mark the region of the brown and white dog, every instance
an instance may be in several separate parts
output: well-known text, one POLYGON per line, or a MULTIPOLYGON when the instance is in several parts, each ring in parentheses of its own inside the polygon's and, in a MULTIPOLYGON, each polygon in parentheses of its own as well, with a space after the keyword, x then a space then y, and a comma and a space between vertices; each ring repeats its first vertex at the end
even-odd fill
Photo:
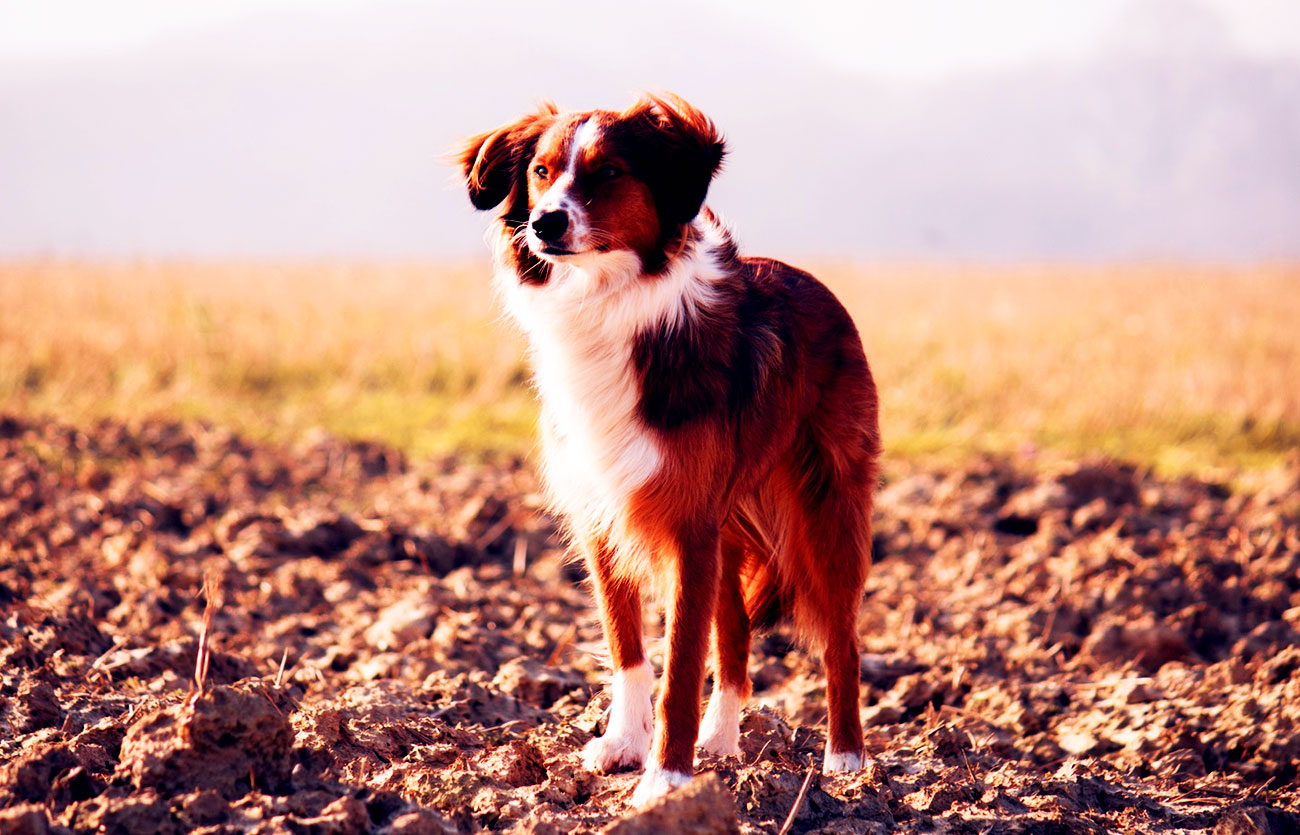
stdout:
POLYGON ((499 209, 491 231, 497 281, 506 309, 527 334, 541 404, 545 483, 593 580, 613 663, 613 700, 606 732, 586 748, 587 764, 598 772, 646 765, 632 802, 639 805, 691 778, 696 743, 714 754, 737 755, 740 710, 751 689, 747 669, 751 631, 788 617, 803 640, 822 652, 828 677, 829 727, 824 769, 857 770, 864 760, 858 706, 859 658, 855 622, 870 557, 870 520, 880 452, 876 390, 854 323, 832 294, 811 275, 774 260, 741 257, 727 230, 702 203, 725 152, 714 123, 679 97, 645 96, 626 111, 559 112, 553 105, 469 141, 459 158, 472 203, 479 210, 499 209), (643 650, 642 592, 658 597, 667 609, 667 652, 661 698, 652 710, 653 673, 643 650), (711 630, 715 685, 701 724, 700 701, 711 630))

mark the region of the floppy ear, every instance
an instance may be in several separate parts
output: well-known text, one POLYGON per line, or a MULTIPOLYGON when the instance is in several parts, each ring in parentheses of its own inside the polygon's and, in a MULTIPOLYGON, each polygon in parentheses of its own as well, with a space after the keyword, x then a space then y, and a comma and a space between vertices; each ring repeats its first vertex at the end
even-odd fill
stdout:
POLYGON ((487 210, 499 205, 511 197, 518 185, 523 181, 522 168, 532 156, 537 141, 558 111, 554 104, 545 101, 538 111, 508 125, 478 135, 468 140, 457 155, 472 204, 479 210, 487 210))
POLYGON ((725 144, 715 125, 707 116, 678 96, 666 92, 662 95, 644 94, 638 102, 621 115, 633 131, 639 164, 654 195, 662 220, 674 226, 688 223, 697 215, 703 203, 712 179, 720 168, 725 152, 725 144))

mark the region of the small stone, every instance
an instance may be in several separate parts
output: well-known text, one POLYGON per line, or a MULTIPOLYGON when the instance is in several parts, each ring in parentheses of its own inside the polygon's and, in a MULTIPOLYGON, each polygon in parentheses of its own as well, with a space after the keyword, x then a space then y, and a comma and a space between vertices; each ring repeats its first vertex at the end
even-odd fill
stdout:
POLYGON ((399 649, 412 642, 429 636, 432 631, 436 608, 425 595, 413 595, 402 599, 382 610, 376 620, 364 633, 365 640, 380 651, 399 649))
POLYGON ((1096 736, 1086 731, 1076 731, 1059 734, 1057 741, 1058 746, 1068 753, 1081 756, 1086 755, 1098 748, 1100 744, 1096 736))
POLYGON ((489 751, 480 762, 480 766, 488 775, 513 787, 520 787, 542 783, 547 777, 547 771, 541 753, 533 743, 526 740, 517 740, 489 751))
POLYGON ((1154 771, 1162 776, 1179 780, 1205 776, 1207 772, 1203 756, 1195 751, 1187 748, 1180 748, 1156 760, 1154 764, 1154 771))
POLYGON ((355 797, 345 796, 336 799, 324 807, 319 816, 299 820, 298 824, 309 831, 323 835, 361 835, 369 830, 369 817, 364 803, 355 797))
POLYGON ((1300 815, 1263 805, 1243 803, 1231 807, 1223 814, 1213 828, 1212 835, 1300 835, 1300 815))
POLYGON ((21 804, 5 809, 0 809, 0 831, 8 835, 46 835, 49 831, 49 819, 46 809, 42 806, 31 804, 21 804))
POLYGON ((381 831, 381 835, 453 835, 457 830, 447 822, 441 816, 427 810, 419 810, 398 815, 385 827, 381 831))
POLYGON ((493 686, 498 690, 541 708, 549 708, 560 698, 578 688, 584 687, 587 682, 571 671, 550 668, 530 656, 510 660, 502 666, 493 680, 493 686))
POLYGON ((708 773, 697 777, 688 785, 673 791, 658 799, 642 810, 611 824, 601 831, 612 835, 658 835, 671 832, 681 835, 731 835, 739 832, 734 801, 715 773, 708 773))

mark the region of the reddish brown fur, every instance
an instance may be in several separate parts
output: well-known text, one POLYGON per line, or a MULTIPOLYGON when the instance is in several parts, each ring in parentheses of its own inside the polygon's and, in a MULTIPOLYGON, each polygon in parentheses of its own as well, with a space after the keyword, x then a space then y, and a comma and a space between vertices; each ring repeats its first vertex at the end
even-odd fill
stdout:
POLYGON ((609 645, 612 663, 615 669, 625 669, 637 666, 644 661, 642 634, 641 592, 637 585, 616 573, 614 554, 607 539, 599 533, 583 541, 580 546, 585 561, 591 573, 601 611, 603 628, 609 645))
MULTIPOLYGON (((832 294, 810 275, 773 260, 740 258, 729 241, 715 255, 725 271, 709 307, 675 325, 650 327, 636 335, 631 360, 640 383, 639 417, 657 440, 663 463, 625 507, 618 533, 629 541, 609 541, 610 530, 574 530, 593 578, 616 670, 641 663, 640 581, 648 575, 666 594, 669 647, 651 757, 666 770, 691 772, 709 633, 713 636, 717 686, 729 686, 748 696, 747 658, 751 631, 788 616, 803 639, 821 650, 828 673, 829 751, 861 754, 862 734, 857 708, 859 667, 855 617, 870 560, 870 517, 880 449, 875 386, 853 322, 832 294), (639 561, 632 571, 619 558, 639 561)), ((710 120, 676 97, 649 97, 626 111, 559 116, 552 107, 472 141, 462 159, 473 200, 481 209, 502 203, 499 219, 521 281, 545 283, 548 266, 518 242, 520 229, 546 184, 534 166, 545 165, 551 177, 564 170, 576 127, 589 118, 599 120, 603 141, 582 155, 576 173, 592 222, 611 248, 631 249, 642 258, 642 281, 655 281, 662 267, 701 244, 692 225, 723 154, 722 142, 710 120), (592 176, 607 164, 620 169, 614 180, 592 176)))
MULTIPOLYGON (((788 319, 781 348, 789 362, 768 366, 758 393, 736 413, 726 408, 699 414, 677 426, 661 426, 666 466, 640 493, 630 515, 632 527, 673 557, 662 570, 670 576, 668 676, 656 716, 661 729, 652 752, 667 769, 688 770, 697 727, 706 632, 730 636, 717 652, 718 685, 728 684, 745 694, 750 689, 744 667, 752 621, 790 615, 803 639, 822 650, 827 670, 831 751, 861 753, 862 735, 857 709, 859 667, 855 629, 857 609, 870 556, 870 516, 879 450, 875 388, 854 328, 833 296, 808 275, 771 261, 742 261, 732 290, 757 287, 775 295, 788 319)), ((740 341, 742 352, 763 353, 755 329, 724 319, 701 330, 699 342, 717 346, 740 341)), ((727 392, 737 370, 734 361, 713 368, 717 392, 727 392)), ((695 370, 708 369, 708 357, 692 351, 695 370)))

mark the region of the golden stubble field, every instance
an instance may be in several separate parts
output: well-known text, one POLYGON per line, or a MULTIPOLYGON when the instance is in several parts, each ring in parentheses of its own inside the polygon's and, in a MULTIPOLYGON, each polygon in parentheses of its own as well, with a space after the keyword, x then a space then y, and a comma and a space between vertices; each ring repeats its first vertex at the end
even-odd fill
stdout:
MULTIPOLYGON (((341 436, 382 440, 419 456, 451 450, 477 455, 529 453, 535 412, 519 338, 497 318, 486 263, 30 262, 0 264, 0 411, 51 415, 78 424, 96 416, 201 416, 261 439, 288 440, 316 427, 341 436)), ((860 326, 881 389, 886 447, 891 457, 952 459, 983 451, 1112 456, 1170 472, 1265 470, 1300 444, 1300 266, 1012 266, 807 264, 841 297, 860 326)))

